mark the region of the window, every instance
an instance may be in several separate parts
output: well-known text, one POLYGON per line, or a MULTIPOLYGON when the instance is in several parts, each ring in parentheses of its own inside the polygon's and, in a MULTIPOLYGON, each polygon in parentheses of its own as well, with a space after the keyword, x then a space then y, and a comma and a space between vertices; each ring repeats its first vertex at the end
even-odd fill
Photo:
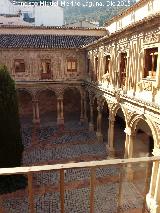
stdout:
POLYGON ((51 71, 51 60, 49 59, 44 59, 46 60, 42 60, 41 65, 42 66, 41 69, 41 73, 50 73, 51 71))
POLYGON ((15 73, 18 73, 25 72, 25 64, 23 59, 16 59, 14 62, 15 73))
POLYGON ((98 57, 95 57, 95 68, 97 74, 98 71, 98 57))
POLYGON ((51 60, 49 59, 43 59, 45 60, 41 60, 41 79, 51 79, 51 60))
POLYGON ((149 48, 151 49, 146 49, 145 52, 145 66, 144 73, 144 77, 155 78, 156 74, 157 66, 158 52, 158 48, 149 48))
POLYGON ((95 73, 96 71, 94 78, 95 81, 97 81, 98 73, 98 57, 95 57, 95 73))
POLYGON ((87 71, 89 74, 90 70, 90 59, 87 59, 87 71))
POLYGON ((153 1, 151 0, 148 2, 148 12, 152 12, 153 8, 153 1))
POLYGON ((123 53, 121 53, 120 69, 120 85, 123 86, 125 85, 126 76, 126 72, 127 60, 127 53, 125 52, 123 53))
POLYGON ((77 60, 72 58, 68 59, 67 60, 67 71, 70 72, 76 72, 77 70, 77 60))
POLYGON ((135 22, 135 13, 134 10, 131 14, 131 22, 135 22))
POLYGON ((106 55, 108 56, 105 56, 105 67, 104 74, 108 73, 109 71, 109 67, 110 59, 110 55, 106 55))

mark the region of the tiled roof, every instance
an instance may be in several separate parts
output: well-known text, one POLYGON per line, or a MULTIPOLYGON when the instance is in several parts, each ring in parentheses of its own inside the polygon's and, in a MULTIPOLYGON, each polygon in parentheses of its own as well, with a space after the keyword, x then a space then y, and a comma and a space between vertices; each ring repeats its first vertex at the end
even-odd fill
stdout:
POLYGON ((1 34, 0 37, 0 48, 41 48, 45 49, 56 48, 79 48, 92 42, 100 38, 99 36, 87 36, 67 35, 34 35, 6 34, 1 34))

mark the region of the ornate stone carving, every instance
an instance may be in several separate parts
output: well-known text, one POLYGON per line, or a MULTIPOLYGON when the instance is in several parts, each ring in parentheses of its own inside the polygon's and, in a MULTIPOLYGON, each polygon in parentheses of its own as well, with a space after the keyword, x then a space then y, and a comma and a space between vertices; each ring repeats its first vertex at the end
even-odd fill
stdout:
POLYGON ((144 39, 144 43, 148 44, 153 43, 158 43, 160 40, 160 35, 157 34, 153 32, 152 34, 147 34, 144 39))
POLYGON ((128 51, 128 50, 130 46, 128 41, 127 43, 119 44, 117 46, 117 51, 120 52, 124 52, 128 51))

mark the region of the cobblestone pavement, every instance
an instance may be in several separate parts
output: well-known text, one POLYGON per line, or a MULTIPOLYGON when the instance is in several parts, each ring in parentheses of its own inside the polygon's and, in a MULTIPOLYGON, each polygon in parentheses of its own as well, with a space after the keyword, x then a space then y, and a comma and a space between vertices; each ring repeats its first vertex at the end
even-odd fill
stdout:
MULTIPOLYGON (((52 185, 57 183, 58 185, 59 181, 59 172, 53 171, 49 172, 43 172, 35 174, 34 175, 34 184, 37 185, 41 186, 44 185, 52 185)), ((70 169, 65 171, 65 182, 80 181, 88 180, 90 177, 90 169, 87 169, 83 168, 81 169, 70 169)), ((96 171, 96 178, 100 178, 108 176, 118 176, 119 174, 119 169, 118 167, 116 168, 112 166, 111 167, 101 168, 97 168, 96 171)))
POLYGON ((66 148, 60 147, 49 149, 51 148, 37 148, 39 147, 34 148, 29 152, 24 152, 23 159, 23 165, 33 165, 33 164, 38 162, 39 163, 44 162, 48 163, 50 161, 56 160, 73 159, 77 157, 84 156, 102 156, 106 155, 106 149, 104 144, 90 144, 92 145, 84 144, 77 144, 79 145, 74 145, 66 148))
MULTIPOLYGON (((106 143, 97 143, 95 133, 90 133, 85 130, 87 126, 84 126, 79 123, 68 122, 64 129, 65 130, 62 134, 58 134, 53 140, 52 136, 58 132, 57 127, 48 125, 41 126, 36 132, 39 144, 43 143, 43 147, 38 145, 32 147, 32 128, 28 127, 22 128, 22 136, 25 147, 31 147, 31 149, 25 149, 23 157, 23 164, 28 165, 39 164, 43 163, 48 164, 49 162, 54 160, 59 162, 59 163, 69 159, 82 158, 85 156, 92 156, 96 157, 101 156, 107 157, 106 147, 106 143), (49 143, 56 145, 53 147, 49 147, 46 145, 49 143), (93 143, 88 143, 89 139, 93 141, 93 143), (78 142, 78 144, 73 144, 74 142, 78 142), (68 146, 63 146, 64 144, 68 144, 68 146), (45 142, 46 139, 49 142, 45 142), (71 132, 64 132, 69 131, 71 132)), ((73 187, 66 187, 65 192, 65 213, 89 213, 90 209, 90 190, 89 186, 90 170, 91 169, 84 168, 80 169, 70 169, 65 171, 65 184, 73 183, 73 187)), ((95 188, 94 202, 95 208, 95 213, 117 213, 117 205, 119 194, 119 184, 111 180, 119 176, 119 167, 111 166, 110 167, 96 168, 96 174, 97 184, 95 188), (109 181, 102 181, 101 178, 106 179, 106 177, 110 177, 109 181)), ((59 188, 50 192, 44 191, 40 193, 35 192, 34 199, 36 213, 60 213, 60 197, 59 188)), ((7 195, 3 201, 4 213, 28 213, 28 196, 26 191, 22 190, 22 196, 11 196, 7 195)), ((125 182, 123 185, 123 199, 121 203, 122 210, 127 210, 133 208, 141 208, 143 200, 136 190, 136 188, 130 183, 125 182)), ((33 175, 33 186, 46 189, 52 186, 58 186, 60 177, 58 172, 53 171, 49 172, 41 172, 33 175)))
MULTIPOLYGON (((110 183, 111 184, 100 185, 96 186, 95 191, 95 195, 94 204, 96 213, 116 213, 118 204, 118 195, 119 185, 110 183)), ((89 213, 90 207, 90 188, 81 188, 79 189, 65 190, 65 213, 89 213)), ((46 193, 40 196, 37 195, 35 199, 35 205, 36 213, 60 213, 60 196, 59 192, 49 192, 51 193, 46 193)), ((143 204, 143 200, 137 192, 133 190, 130 184, 125 182, 123 186, 126 189, 123 193, 123 198, 121 201, 121 210, 125 211, 131 208, 141 208, 143 204)), ((28 213, 28 198, 20 198, 18 199, 10 199, 6 200, 4 204, 4 208, 7 209, 7 213, 28 213)))

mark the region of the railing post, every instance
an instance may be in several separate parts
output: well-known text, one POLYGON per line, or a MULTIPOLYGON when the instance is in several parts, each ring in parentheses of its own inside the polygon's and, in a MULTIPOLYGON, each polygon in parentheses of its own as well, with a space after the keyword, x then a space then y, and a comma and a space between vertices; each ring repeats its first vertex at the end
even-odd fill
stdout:
POLYGON ((122 189, 123 177, 124 165, 122 165, 120 169, 119 180, 119 189, 118 198, 117 213, 121 212, 120 209, 121 204, 122 206, 122 189))
POLYGON ((33 188, 32 184, 33 178, 32 172, 30 172, 27 174, 28 178, 28 197, 29 209, 29 213, 35 213, 34 205, 34 201, 33 188))
POLYGON ((95 179, 96 174, 95 173, 95 168, 91 168, 91 172, 90 185, 90 191, 91 189, 90 194, 90 213, 94 213, 94 193, 95 179))
POLYGON ((4 209, 3 208, 3 201, 1 195, 0 198, 0 213, 5 213, 4 209))
POLYGON ((64 213, 64 200, 65 202, 64 197, 64 169, 61 169, 60 172, 60 195, 61 209, 61 213, 64 213))
POLYGON ((149 190, 149 182, 150 168, 150 162, 146 162, 146 172, 145 183, 144 198, 143 204, 142 213, 145 213, 146 209, 146 196, 149 190))

